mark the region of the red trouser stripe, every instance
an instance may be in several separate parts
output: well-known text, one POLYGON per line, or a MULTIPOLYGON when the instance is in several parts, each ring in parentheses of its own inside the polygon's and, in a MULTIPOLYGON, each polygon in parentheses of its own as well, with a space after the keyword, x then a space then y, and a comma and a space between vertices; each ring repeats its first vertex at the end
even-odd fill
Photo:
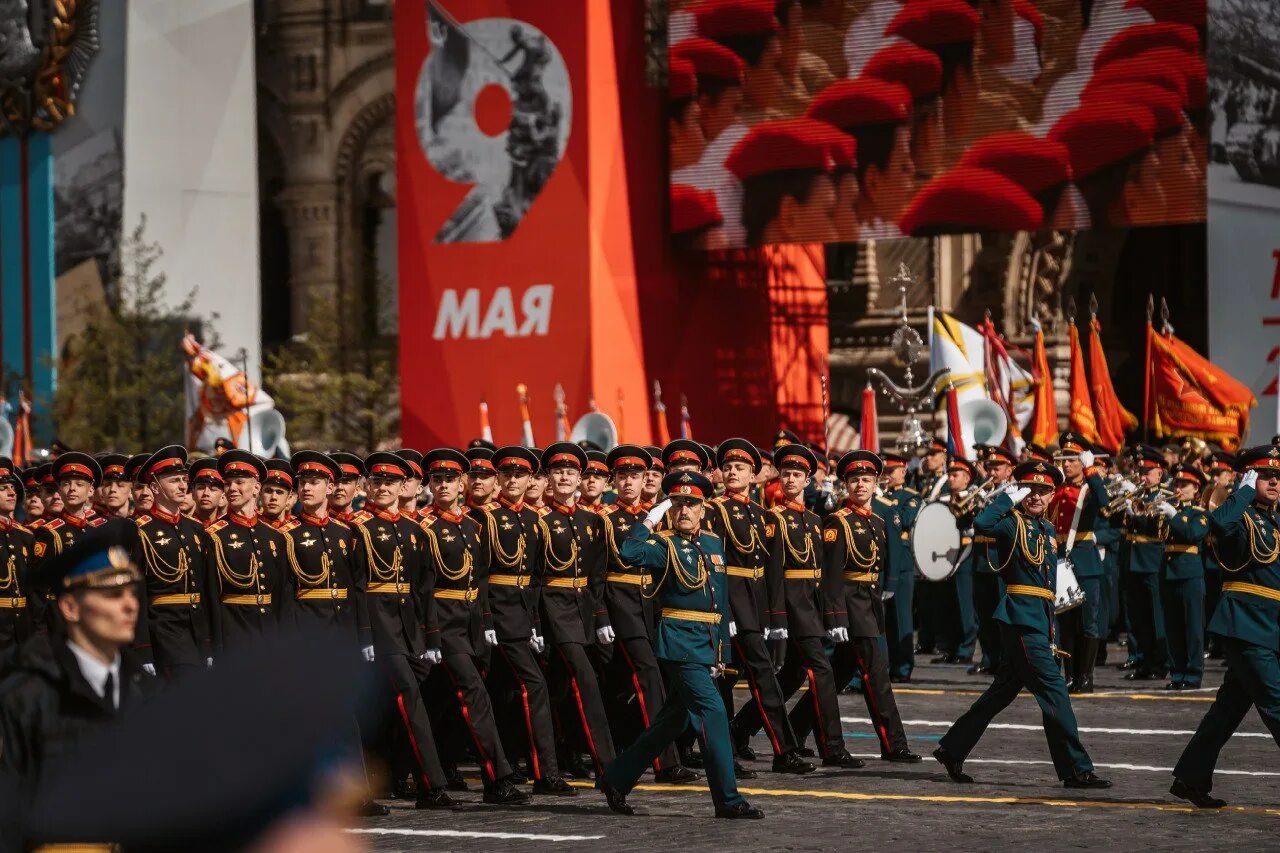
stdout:
POLYGON ((473 726, 468 704, 466 702, 464 694, 450 668, 446 665, 446 670, 454 687, 464 720, 467 726, 482 762, 484 768, 490 780, 497 782, 492 762, 483 748, 473 726))
POLYGON ((893 751, 890 743, 882 714, 876 702, 875 693, 871 683, 869 669, 866 665, 860 651, 855 651, 855 660, 859 670, 867 703, 873 719, 873 723, 881 743, 882 752, 887 754, 893 751))
POLYGON ((814 672, 811 667, 806 667, 806 671, 809 688, 809 692, 814 704, 816 724, 815 733, 815 740, 820 746, 819 751, 824 759, 828 757, 828 745, 826 741, 825 725, 823 719, 814 672))
POLYGON ((520 687, 523 709, 527 728, 532 770, 535 779, 541 779, 542 777, 530 707, 527 688, 525 682, 520 676, 518 671, 512 663, 501 643, 498 647, 507 663, 509 668, 520 687))
MULTIPOLYGON (((643 689, 639 678, 637 670, 623 643, 619 642, 618 647, 631 671, 632 684, 637 696, 643 723, 646 730, 651 725, 643 689)), ((655 770, 662 770, 660 758, 655 758, 653 763, 655 770)))
POLYGON ((599 775, 603 774, 604 768, 598 756, 591 728, 585 708, 574 669, 567 657, 558 646, 557 651, 564 662, 569 675, 570 683, 579 712, 581 722, 588 746, 599 775))
POLYGON ((733 645, 739 660, 743 662, 743 667, 747 674, 749 686, 759 711, 763 725, 770 740, 775 755, 782 755, 780 743, 772 726, 760 692, 758 686, 753 669, 746 661, 746 656, 742 653, 740 643, 734 638, 733 645))
POLYGON ((419 781, 424 792, 430 789, 425 773, 422 755, 412 727, 404 700, 404 693, 396 693, 397 705, 419 769, 419 781))

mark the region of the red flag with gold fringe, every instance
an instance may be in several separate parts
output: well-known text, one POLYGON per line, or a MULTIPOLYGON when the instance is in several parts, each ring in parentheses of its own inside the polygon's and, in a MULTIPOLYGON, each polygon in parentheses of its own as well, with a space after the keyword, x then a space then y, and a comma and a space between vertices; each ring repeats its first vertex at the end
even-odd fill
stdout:
POLYGON ((1100 444, 1096 419, 1092 406, 1077 325, 1072 321, 1069 325, 1070 361, 1069 390, 1070 398, 1069 425, 1072 430, 1078 433, 1087 441, 1100 444))
POLYGON ((1057 434, 1057 414, 1055 393, 1042 330, 1037 322, 1035 326, 1035 333, 1032 363, 1032 371, 1036 383, 1034 394, 1034 409, 1031 424, 1030 442, 1044 446, 1052 444, 1057 434))
POLYGON ((1125 433, 1137 429, 1139 420, 1121 404, 1112 383, 1106 358, 1100 339, 1100 325, 1095 316, 1090 322, 1089 356, 1089 380, 1099 444, 1113 452, 1118 452, 1124 442, 1125 433))
POLYGON ((1148 422, 1154 438, 1194 436, 1220 444, 1226 450, 1235 451, 1248 429, 1249 409, 1258 402, 1248 389, 1168 332, 1160 335, 1148 324, 1149 362, 1147 376, 1148 422))

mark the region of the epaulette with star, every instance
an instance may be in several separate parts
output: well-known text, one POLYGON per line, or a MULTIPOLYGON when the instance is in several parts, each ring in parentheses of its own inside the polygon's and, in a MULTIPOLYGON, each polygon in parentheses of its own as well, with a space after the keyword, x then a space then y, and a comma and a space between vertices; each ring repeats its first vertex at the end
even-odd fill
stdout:
POLYGON ((670 538, 676 535, 676 531, 672 530, 662 530, 660 531, 656 531, 658 536, 665 538, 670 538))
POLYGON ((551 508, 547 506, 542 506, 540 507, 534 507, 539 517, 544 517, 551 512, 551 508))
POLYGON ((290 532, 300 526, 301 526, 301 522, 295 518, 291 518, 281 524, 277 531, 284 533, 290 532))
POLYGON ((107 519, 101 516, 97 516, 87 521, 88 527, 97 527, 107 523, 107 519))
POLYGON ((344 529, 350 530, 350 526, 348 523, 341 520, 335 517, 330 516, 330 521, 343 528, 344 529))
POLYGON ((14 521, 12 524, 13 528, 20 532, 29 534, 33 531, 25 524, 20 522, 14 521))
POLYGON ((142 513, 134 516, 135 523, 138 527, 142 527, 151 522, 152 518, 148 513, 142 513))
POLYGON ((45 526, 48 523, 42 518, 29 522, 29 526, 33 529, 37 529, 45 526))
POLYGON ((847 507, 843 507, 837 510, 832 514, 834 517, 838 517, 842 518, 847 516, 853 511, 847 507))
POLYGON ((362 524, 368 521, 374 517, 372 513, 362 509, 354 513, 351 517, 351 522, 355 524, 362 524))
POLYGON ((717 540, 721 538, 718 534, 708 530, 700 530, 700 534, 717 540))
POLYGON ((429 514, 424 516, 420 516, 418 520, 419 525, 422 529, 427 530, 431 528, 438 520, 438 517, 433 514, 429 514))
POLYGON ((207 533, 214 533, 226 527, 228 524, 227 520, 223 519, 219 519, 208 525, 204 528, 207 533))
POLYGON ((606 516, 616 512, 619 508, 617 504, 607 504, 598 509, 598 514, 602 516, 606 516))

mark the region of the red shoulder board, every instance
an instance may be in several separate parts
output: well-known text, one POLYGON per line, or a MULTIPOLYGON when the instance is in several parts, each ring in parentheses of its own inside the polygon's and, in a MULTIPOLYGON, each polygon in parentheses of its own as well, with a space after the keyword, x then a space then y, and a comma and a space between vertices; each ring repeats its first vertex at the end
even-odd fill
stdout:
POLYGON ((206 532, 211 533, 217 532, 227 526, 228 522, 224 519, 219 519, 205 527, 206 532))

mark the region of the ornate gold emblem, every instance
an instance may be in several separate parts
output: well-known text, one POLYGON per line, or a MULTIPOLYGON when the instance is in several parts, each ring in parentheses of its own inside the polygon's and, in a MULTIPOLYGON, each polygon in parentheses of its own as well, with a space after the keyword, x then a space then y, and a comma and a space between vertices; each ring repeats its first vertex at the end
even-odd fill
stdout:
POLYGON ((74 102, 89 66, 99 47, 98 0, 0 0, 0 119, 0 135, 23 135, 29 130, 51 131, 74 112, 74 102))

